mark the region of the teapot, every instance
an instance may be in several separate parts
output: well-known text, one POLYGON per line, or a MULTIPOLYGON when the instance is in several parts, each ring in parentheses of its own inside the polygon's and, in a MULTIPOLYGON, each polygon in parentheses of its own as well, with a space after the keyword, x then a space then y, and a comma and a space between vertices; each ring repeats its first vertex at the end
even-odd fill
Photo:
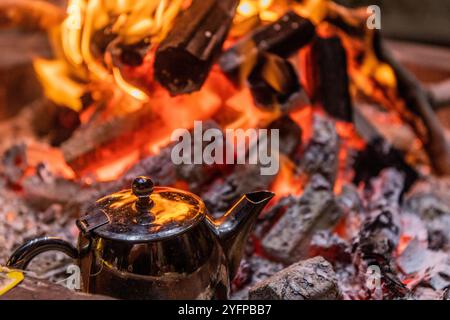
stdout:
POLYGON ((28 241, 16 250, 8 260, 7 267, 25 270, 34 257, 46 251, 54 250, 61 251, 77 261, 81 275, 82 290, 88 293, 105 295, 121 299, 227 299, 231 282, 237 272, 246 242, 256 218, 274 195, 271 191, 263 191, 248 193, 242 196, 222 217, 215 219, 208 213, 204 203, 198 196, 189 192, 168 187, 155 186, 150 178, 143 176, 134 179, 131 188, 101 198, 75 223, 80 231, 77 247, 62 239, 54 237, 42 237, 28 241))

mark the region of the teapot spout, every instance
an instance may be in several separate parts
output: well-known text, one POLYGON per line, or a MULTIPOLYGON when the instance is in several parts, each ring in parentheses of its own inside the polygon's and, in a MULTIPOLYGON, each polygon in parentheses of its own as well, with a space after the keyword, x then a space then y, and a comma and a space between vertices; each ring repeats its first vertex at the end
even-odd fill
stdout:
POLYGON ((264 208, 273 197, 274 193, 267 191, 259 191, 245 194, 220 218, 216 219, 210 218, 208 219, 213 228, 213 230, 218 237, 227 259, 229 268, 230 280, 232 280, 236 274, 243 254, 245 245, 251 230, 258 216, 264 208))

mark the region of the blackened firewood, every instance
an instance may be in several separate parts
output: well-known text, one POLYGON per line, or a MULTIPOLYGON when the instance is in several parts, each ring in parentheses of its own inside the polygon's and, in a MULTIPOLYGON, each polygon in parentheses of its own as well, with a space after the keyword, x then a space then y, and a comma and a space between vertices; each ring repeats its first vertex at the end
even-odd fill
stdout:
POLYGON ((338 220, 342 212, 336 201, 329 183, 324 178, 319 175, 314 175, 307 186, 305 191, 301 197, 296 199, 295 203, 287 207, 286 211, 265 236, 262 241, 262 247, 265 253, 274 259, 285 264, 290 264, 308 256, 308 249, 313 234, 317 231, 331 228, 338 220))
POLYGON ((270 123, 268 127, 269 130, 275 129, 279 129, 279 138, 282 142, 279 146, 280 153, 284 154, 293 159, 302 143, 302 130, 300 126, 294 121, 293 121, 289 115, 285 115, 270 123))
POLYGON ((335 126, 333 122, 321 116, 315 116, 313 124, 313 135, 300 162, 301 169, 309 176, 317 173, 323 175, 333 186, 334 184, 336 176, 338 163, 339 141, 335 126))
POLYGON ((366 24, 369 17, 369 14, 366 7, 354 8, 345 7, 334 2, 327 3, 327 13, 325 19, 327 22, 332 24, 342 30, 348 35, 355 37, 363 38, 367 29, 366 24))
POLYGON ((354 181, 357 184, 364 181, 368 181, 372 178, 376 177, 383 169, 391 167, 396 169, 403 173, 405 177, 405 190, 408 190, 417 180, 419 176, 417 171, 406 162, 404 157, 404 153, 389 143, 379 132, 365 117, 356 107, 354 113, 354 118, 355 126, 360 135, 366 140, 367 144, 364 150, 360 151, 355 158, 354 167, 355 174, 354 181))
POLYGON ((258 56, 258 60, 256 64, 248 77, 247 81, 253 98, 256 105, 268 108, 280 107, 281 111, 286 112, 293 108, 306 104, 309 100, 305 92, 302 88, 299 81, 298 76, 293 66, 289 61, 274 54, 264 53, 258 56))
POLYGON ((340 299, 341 295, 337 281, 336 275, 330 263, 321 256, 298 262, 279 272, 252 287, 249 292, 249 299, 254 300, 335 300, 340 299))
POLYGON ((194 0, 189 8, 176 18, 172 29, 157 49, 154 64, 155 78, 173 95, 192 92, 200 89, 204 82, 215 59, 219 53, 230 28, 239 0, 194 0))
POLYGON ((396 168, 397 170, 402 171, 405 175, 405 189, 408 190, 418 178, 418 173, 404 161, 404 154, 400 151, 381 138, 370 141, 367 145, 364 150, 360 151, 356 157, 354 164, 354 168, 355 174, 354 181, 357 185, 361 182, 368 181, 379 174, 384 169, 390 167, 396 168))
POLYGON ((339 37, 335 37, 325 38, 317 37, 314 42, 312 48, 312 57, 313 64, 312 66, 316 81, 314 93, 314 99, 320 102, 327 113, 336 118, 343 121, 351 122, 353 116, 352 103, 349 91, 349 79, 347 71, 347 59, 346 52, 339 37))
POLYGON ((445 138, 443 127, 433 110, 427 93, 417 79, 396 60, 384 43, 380 32, 375 32, 373 41, 375 52, 380 60, 390 65, 394 71, 396 77, 398 94, 404 101, 406 107, 401 110, 397 110, 404 121, 408 123, 414 130, 417 136, 423 144, 433 168, 436 173, 442 175, 446 175, 450 174, 450 148, 445 138))
POLYGON ((44 103, 38 105, 36 112, 33 115, 32 124, 33 128, 37 135, 42 137, 46 136, 52 146, 58 146, 69 138, 72 134, 81 124, 80 120, 79 113, 65 106, 57 105, 50 100, 46 99, 44 103))
POLYGON ((276 54, 282 57, 287 57, 311 41, 315 33, 315 26, 308 20, 299 16, 290 10, 278 20, 270 25, 264 26, 256 30, 248 36, 240 40, 232 47, 222 54, 219 60, 220 67, 234 82, 239 83, 247 77, 248 73, 245 73, 244 68, 250 71, 252 66, 256 60, 259 53, 268 52, 276 54))
POLYGON ((383 297, 388 298, 397 298, 404 297, 408 292, 408 290, 397 277, 396 271, 392 265, 393 254, 398 244, 400 236, 400 202, 401 196, 404 190, 404 178, 401 173, 393 169, 385 169, 380 175, 372 184, 371 194, 368 199, 367 215, 362 228, 354 243, 353 250, 355 254, 355 262, 360 272, 368 276, 367 269, 376 267, 379 268, 382 288, 372 288, 375 289, 382 289, 383 297))

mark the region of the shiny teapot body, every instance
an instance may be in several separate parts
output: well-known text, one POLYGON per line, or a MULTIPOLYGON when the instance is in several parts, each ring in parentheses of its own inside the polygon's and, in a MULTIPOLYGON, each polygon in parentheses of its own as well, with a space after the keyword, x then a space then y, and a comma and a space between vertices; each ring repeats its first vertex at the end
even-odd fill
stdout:
POLYGON ((245 194, 219 219, 212 218, 207 212, 203 202, 196 196, 187 192, 171 188, 157 187, 154 193, 152 181, 144 176, 134 180, 132 189, 121 191, 98 200, 86 215, 76 221, 80 232, 77 249, 62 239, 47 237, 30 240, 15 251, 6 265, 13 268, 25 269, 33 258, 44 251, 57 250, 64 252, 78 261, 81 272, 82 290, 89 293, 106 295, 122 299, 227 299, 231 281, 237 272, 247 238, 258 215, 273 196, 270 192, 264 191, 245 194))
POLYGON ((112 296, 123 299, 227 299, 230 281, 226 258, 217 238, 203 221, 199 223, 189 231, 178 236, 155 242, 135 243, 123 242, 96 237, 88 238, 80 234, 79 243, 80 248, 87 246, 91 247, 84 255, 79 257, 79 264, 81 269, 83 290, 87 292, 112 296))

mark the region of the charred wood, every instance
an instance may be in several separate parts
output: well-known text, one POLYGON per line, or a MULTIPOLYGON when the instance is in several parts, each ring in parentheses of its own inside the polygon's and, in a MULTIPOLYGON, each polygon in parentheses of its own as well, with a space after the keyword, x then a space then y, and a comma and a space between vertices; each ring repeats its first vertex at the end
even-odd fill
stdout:
MULTIPOLYGON (((394 268, 391 263, 393 258, 394 251, 398 245, 400 234, 400 202, 401 196, 404 190, 404 177, 397 171, 393 169, 385 169, 380 175, 372 184, 371 194, 368 199, 367 216, 364 222, 361 230, 353 245, 353 250, 356 264, 360 272, 369 276, 368 268, 377 268, 381 273, 382 297, 387 298, 401 298, 408 294, 408 290, 399 279, 394 268)), ((368 294, 380 294, 375 291, 368 294)))
POLYGON ((331 185, 321 175, 315 175, 311 179, 302 196, 296 200, 294 204, 287 207, 286 211, 265 236, 262 240, 262 247, 264 252, 276 260, 288 265, 308 256, 308 248, 313 234, 317 231, 331 228, 337 221, 342 213, 338 205, 331 189, 331 185))
POLYGON ((296 72, 292 64, 288 61, 276 55, 267 53, 259 54, 256 64, 248 77, 247 81, 255 104, 264 108, 272 109, 278 107, 281 111, 286 112, 293 108, 302 106, 308 103, 309 99, 301 86, 296 72))
POLYGON ((249 300, 333 300, 340 299, 341 294, 339 290, 335 273, 330 263, 322 257, 316 257, 311 259, 299 262, 294 264, 263 281, 257 284, 250 289, 249 296, 249 300))
POLYGON ((414 130, 416 134, 423 144, 427 152, 433 168, 437 174, 444 175, 450 174, 450 148, 445 138, 444 131, 442 126, 433 110, 427 93, 416 78, 397 61, 384 43, 381 34, 376 32, 374 38, 374 47, 378 58, 392 67, 396 76, 398 93, 405 103, 405 110, 398 110, 400 115, 414 130))
POLYGON ((405 188, 406 192, 416 182, 419 177, 418 172, 405 161, 404 153, 390 144, 366 118, 357 108, 354 111, 354 120, 357 130, 367 143, 366 148, 357 153, 354 163, 354 173, 355 171, 354 183, 358 184, 361 182, 368 181, 372 178, 376 177, 384 169, 391 167, 396 169, 403 173, 405 177, 405 188))
POLYGON ((338 162, 339 142, 339 137, 333 122, 321 116, 315 116, 313 124, 313 135, 307 146, 300 163, 301 169, 309 176, 316 174, 321 174, 333 186, 336 178, 338 162))
POLYGON ((270 123, 268 127, 269 130, 275 129, 279 129, 279 138, 281 142, 279 146, 280 153, 281 153, 287 156, 291 159, 295 159, 294 158, 302 144, 302 130, 300 126, 294 121, 293 121, 289 115, 284 115, 270 123))
POLYGON ((239 1, 233 0, 216 1, 212 0, 194 0, 190 6, 175 19, 173 28, 159 46, 156 52, 154 65, 155 77, 172 95, 192 92, 200 89, 206 79, 212 65, 219 53, 227 35, 239 1))
POLYGON ((111 160, 105 158, 105 150, 109 150, 106 154, 113 154, 115 157, 127 154, 132 148, 143 144, 149 141, 152 131, 147 127, 161 125, 161 121, 150 108, 144 106, 138 110, 130 113, 110 114, 105 115, 101 107, 91 119, 77 128, 69 139, 61 144, 61 149, 68 164, 80 173, 95 166, 101 166, 107 160, 111 160))
POLYGON ((292 11, 289 11, 278 20, 270 25, 264 26, 256 30, 250 35, 239 40, 236 44, 221 55, 219 62, 221 68, 235 83, 242 83, 252 68, 259 54, 263 52, 270 52, 285 58, 301 48, 311 41, 315 34, 315 27, 310 21, 299 16, 292 11))
POLYGON ((311 50, 313 64, 311 65, 315 84, 314 95, 314 100, 319 101, 327 113, 339 120, 351 122, 353 117, 352 103, 349 91, 349 79, 347 71, 347 59, 346 52, 339 37, 335 37, 325 38, 317 37, 313 43, 311 50))

